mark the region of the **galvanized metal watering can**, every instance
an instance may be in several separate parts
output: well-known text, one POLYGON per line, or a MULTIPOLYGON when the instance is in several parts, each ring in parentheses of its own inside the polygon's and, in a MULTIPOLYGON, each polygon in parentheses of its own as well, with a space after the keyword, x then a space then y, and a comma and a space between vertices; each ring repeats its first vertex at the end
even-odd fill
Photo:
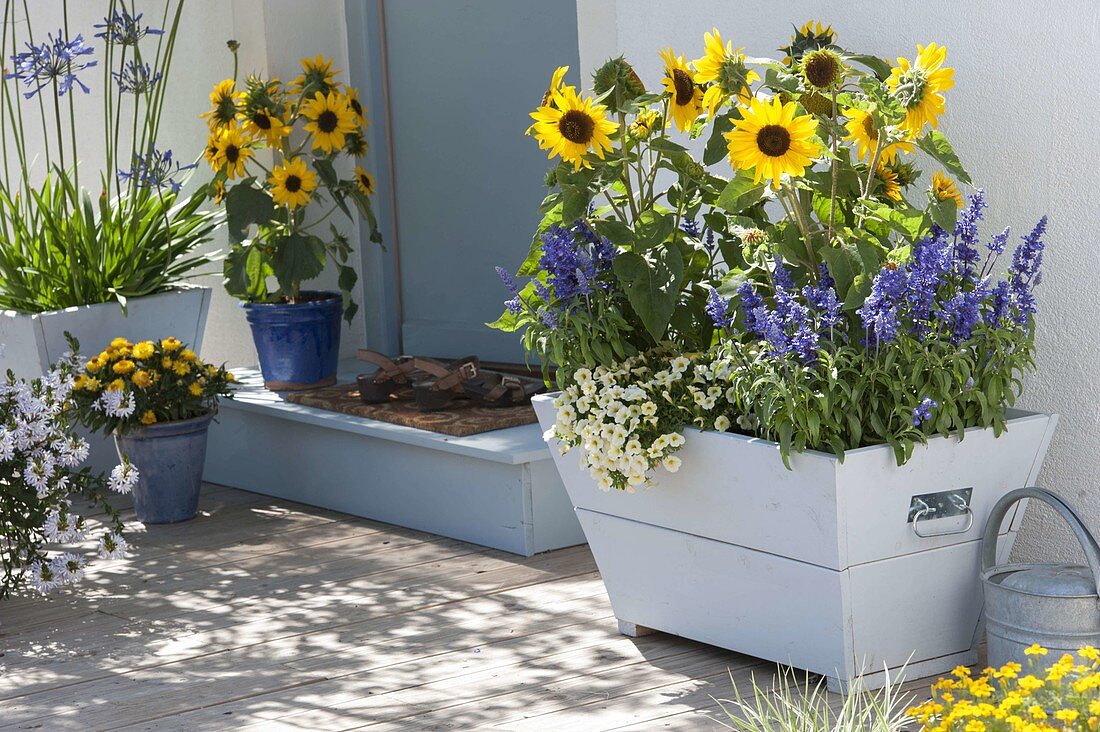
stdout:
POLYGON ((1044 668, 1054 663, 1065 653, 1072 653, 1086 645, 1100 646, 1100 546, 1073 509, 1058 496, 1042 488, 1030 487, 1008 492, 992 509, 983 538, 981 578, 985 597, 984 611, 987 636, 988 665, 997 668, 1010 661, 1026 664, 1024 649, 1035 643, 1050 650, 1047 655, 1031 657, 1036 668, 1044 668), (1010 507, 1023 498, 1037 499, 1046 503, 1062 516, 1078 539, 1084 551, 1088 566, 1069 564, 1013 564, 995 565, 999 528, 1010 507))

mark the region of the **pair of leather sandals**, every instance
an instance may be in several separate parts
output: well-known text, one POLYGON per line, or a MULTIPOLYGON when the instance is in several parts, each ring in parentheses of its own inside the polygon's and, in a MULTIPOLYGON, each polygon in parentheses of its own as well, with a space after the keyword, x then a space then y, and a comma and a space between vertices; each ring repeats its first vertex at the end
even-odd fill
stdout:
POLYGON ((374 373, 357 376, 360 399, 364 404, 376 404, 405 399, 414 399, 419 409, 425 412, 442 410, 458 399, 471 399, 483 406, 498 408, 518 406, 528 403, 532 396, 546 389, 543 380, 482 368, 477 356, 470 356, 449 362, 423 357, 400 357, 393 359, 377 352, 363 349, 359 351, 359 358, 379 367, 374 373))

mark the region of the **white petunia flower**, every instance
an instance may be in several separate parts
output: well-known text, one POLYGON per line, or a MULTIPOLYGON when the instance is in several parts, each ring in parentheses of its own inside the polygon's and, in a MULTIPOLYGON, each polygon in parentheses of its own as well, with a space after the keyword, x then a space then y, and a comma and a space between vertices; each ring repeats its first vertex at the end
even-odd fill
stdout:
POLYGON ((724 432, 730 429, 731 424, 729 418, 725 415, 719 415, 715 420, 714 425, 714 429, 720 432, 724 432))

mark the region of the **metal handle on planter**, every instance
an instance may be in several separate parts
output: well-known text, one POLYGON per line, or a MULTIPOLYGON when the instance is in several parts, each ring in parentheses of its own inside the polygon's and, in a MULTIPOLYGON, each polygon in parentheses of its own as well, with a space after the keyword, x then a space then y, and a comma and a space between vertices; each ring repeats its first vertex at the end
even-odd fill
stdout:
POLYGON ((983 538, 982 555, 982 566, 983 574, 996 564, 996 553, 999 528, 1009 509, 1018 501, 1025 498, 1034 498, 1048 504, 1061 516, 1076 536, 1083 550, 1099 596, 1100 594, 1100 546, 1074 510, 1057 495, 1041 487, 1027 487, 1010 491, 995 504, 990 514, 983 538))
POLYGON ((964 527, 945 531, 922 533, 918 526, 919 522, 922 518, 935 513, 936 509, 918 498, 916 500, 924 505, 912 518, 911 525, 913 531, 919 538, 931 538, 965 533, 973 527, 974 521, 974 515, 973 511, 967 503, 956 504, 968 518, 964 527))

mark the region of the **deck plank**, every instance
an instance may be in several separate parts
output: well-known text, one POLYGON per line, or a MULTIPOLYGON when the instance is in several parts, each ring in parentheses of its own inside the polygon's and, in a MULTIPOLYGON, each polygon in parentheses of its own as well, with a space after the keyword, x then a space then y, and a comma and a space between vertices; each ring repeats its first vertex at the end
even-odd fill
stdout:
MULTIPOLYGON (((775 667, 752 658, 662 634, 633 639, 620 635, 590 552, 583 546, 526 558, 229 488, 205 488, 201 516, 194 522, 137 533, 138 554, 124 563, 95 565, 80 591, 46 599, 17 598, 0 604, 0 729, 256 730, 444 730, 482 728, 509 730, 716 729, 720 710, 711 697, 729 696, 730 677, 747 686, 750 673, 770 675, 775 667)), ((123 514, 132 520, 132 509, 122 503, 123 514)))

